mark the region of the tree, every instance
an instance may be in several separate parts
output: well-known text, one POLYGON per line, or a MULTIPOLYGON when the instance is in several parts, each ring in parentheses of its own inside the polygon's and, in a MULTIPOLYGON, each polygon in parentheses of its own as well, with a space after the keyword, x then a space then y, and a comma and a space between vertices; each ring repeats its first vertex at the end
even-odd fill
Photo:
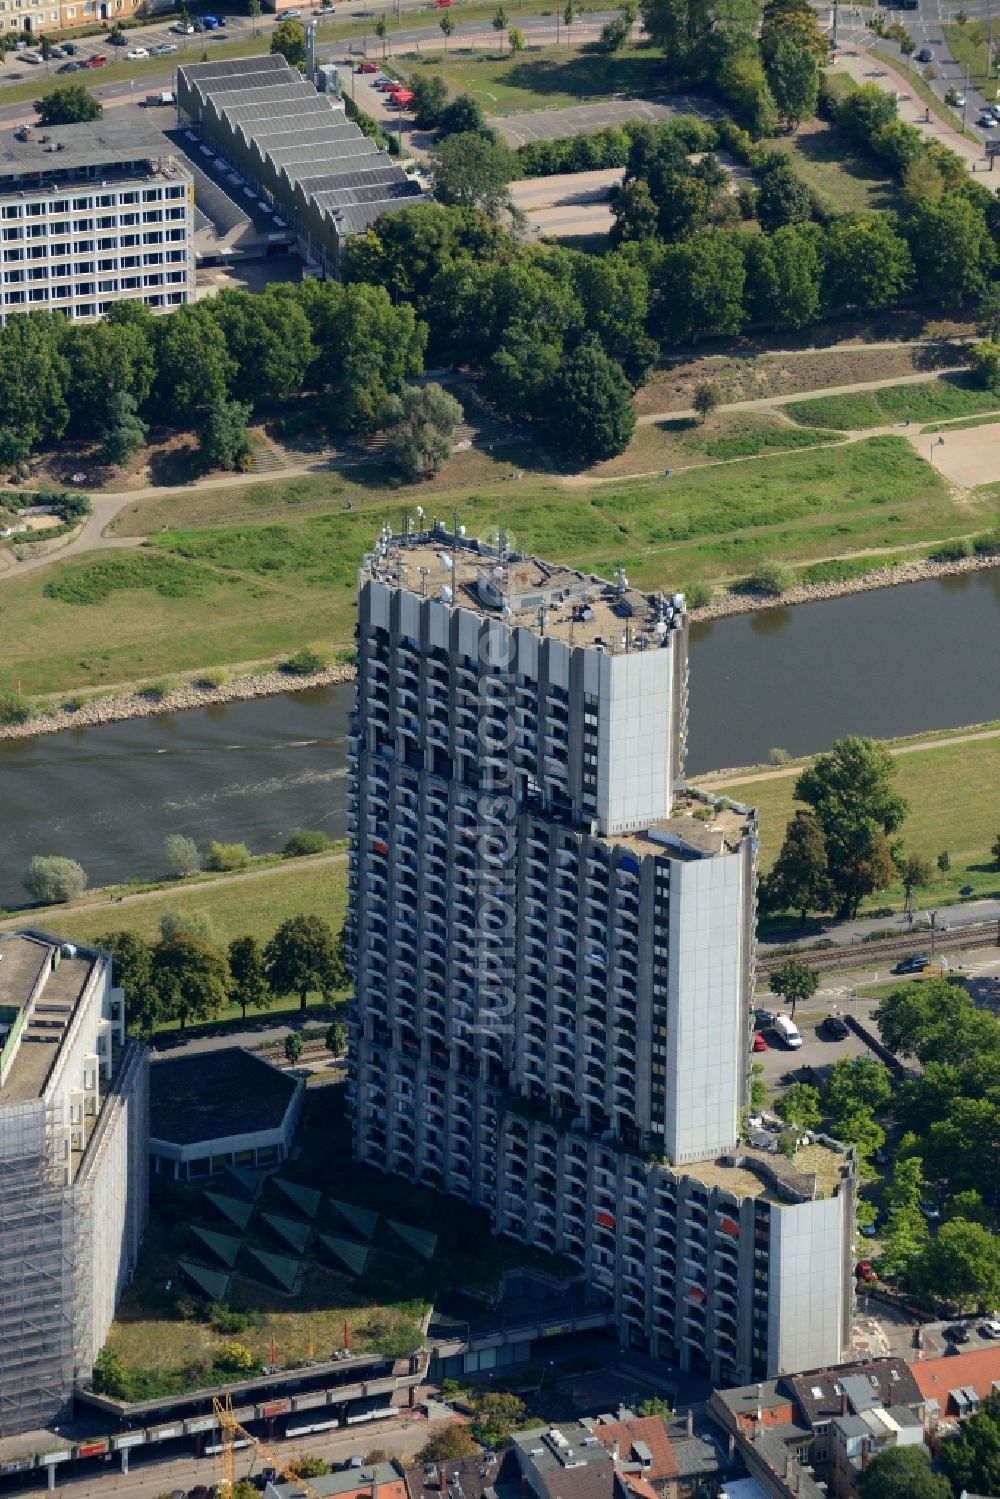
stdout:
POLYGON ((447 54, 448 46, 448 42, 455 29, 455 22, 453 18, 449 13, 445 13, 441 18, 439 22, 439 28, 443 33, 445 40, 445 49, 447 54))
POLYGON ((284 1055, 290 1066, 296 1066, 301 1059, 304 1049, 304 1042, 301 1036, 296 1032, 291 1032, 285 1036, 283 1045, 284 1055))
POLYGON ((437 1464, 450 1462, 461 1458, 475 1455, 478 1449, 468 1426, 464 1424, 454 1423, 434 1433, 417 1453, 417 1461, 426 1464, 437 1464))
POLYGON ((746 295, 751 317, 755 320, 797 328, 816 320, 820 314, 821 294, 821 273, 819 247, 822 235, 817 225, 804 223, 788 225, 769 236, 749 236, 745 247, 746 269, 746 295))
POLYGON ((54 88, 42 98, 36 101, 33 106, 38 118, 39 125, 46 127, 62 124, 69 124, 100 120, 103 116, 103 105, 83 84, 69 83, 54 88))
POLYGON ((435 196, 442 203, 476 209, 495 217, 510 207, 509 183, 518 175, 517 158, 505 143, 492 140, 477 132, 449 135, 429 152, 434 181, 435 196))
POLYGON ((251 856, 248 846, 242 842, 228 843, 212 840, 208 846, 204 866, 211 871, 230 872, 245 869, 249 864, 251 856))
POLYGON ((929 861, 918 855, 909 855, 898 865, 900 880, 904 891, 906 912, 910 911, 914 892, 918 889, 924 888, 931 882, 932 870, 929 861))
POLYGON ((224 333, 228 351, 238 369, 233 389, 251 405, 300 393, 315 354, 309 317, 293 287, 286 285, 274 285, 257 295, 249 295, 243 291, 223 290, 211 303, 212 314, 224 333))
POLYGON ((288 1470, 300 1478, 310 1478, 324 1476, 330 1472, 330 1464, 316 1455, 306 1453, 289 1461, 288 1470))
POLYGON ((825 301, 829 307, 853 306, 870 310, 892 305, 913 284, 914 270, 909 245, 895 229, 888 215, 844 215, 829 225, 823 240, 824 280, 825 301))
POLYGON ((656 1416, 663 1420, 672 1418, 673 1412, 668 1402, 659 1396, 651 1396, 640 1402, 636 1409, 637 1415, 641 1418, 656 1416))
POLYGON ((945 192, 936 203, 923 199, 914 206, 905 227, 920 289, 943 306, 958 306, 966 296, 982 293, 996 264, 997 254, 983 211, 962 192, 945 192))
POLYGON ((799 1130, 813 1130, 818 1127, 820 1120, 819 1093, 816 1088, 808 1084, 796 1082, 789 1087, 783 1097, 776 1102, 775 1109, 780 1117, 799 1130))
POLYGON ((893 1168, 892 1177, 885 1190, 886 1201, 891 1210, 904 1209, 918 1209, 925 1186, 921 1159, 916 1156, 897 1156, 893 1168))
POLYGON ((52 55, 53 45, 49 37, 43 34, 40 41, 39 49, 43 62, 48 63, 52 55))
POLYGON ((971 1311, 982 1312, 995 1305, 1000 1293, 1000 1239, 982 1224, 955 1218, 941 1224, 937 1234, 927 1242, 917 1262, 911 1269, 911 1278, 919 1294, 948 1303, 960 1313, 971 1311))
POLYGON ((343 1055, 347 1046, 347 1033, 346 1028, 340 1021, 333 1021, 328 1028, 325 1037, 325 1047, 330 1052, 332 1057, 337 1058, 343 1055))
POLYGON ((210 947, 217 947, 217 933, 210 917, 205 911, 187 908, 182 911, 166 909, 160 917, 159 928, 161 941, 170 941, 177 935, 182 933, 199 941, 210 947))
POLYGON ((651 332, 678 342, 702 335, 738 333, 744 317, 743 299, 746 277, 742 235, 719 230, 708 234, 699 234, 684 243, 666 246, 651 275, 652 295, 651 332))
POLYGON ((148 427, 138 415, 136 399, 125 390, 114 393, 108 400, 106 421, 102 441, 102 451, 106 461, 115 466, 124 467, 145 444, 148 436, 148 427))
POLYGON ((782 38, 776 45, 766 65, 767 76, 779 115, 792 130, 804 120, 811 119, 816 113, 819 90, 819 70, 816 58, 811 52, 800 47, 789 38, 782 38))
POLYGON ((809 912, 827 909, 832 898, 832 890, 828 875, 828 855, 823 831, 814 813, 799 809, 787 825, 783 845, 764 885, 764 902, 768 911, 798 909, 804 926, 809 912))
POLYGON ((983 1402, 981 1410, 969 1419, 962 1422, 957 1436, 942 1444, 941 1455, 943 1466, 955 1494, 974 1493, 983 1495, 1000 1493, 1000 1396, 991 1393, 983 1402))
POLYGON ((566 4, 563 13, 563 21, 567 28, 572 26, 575 20, 575 12, 573 0, 566 0, 566 4))
POLYGON ((190 420, 198 413, 226 399, 230 383, 236 376, 236 366, 227 349, 225 335, 209 304, 202 302, 179 307, 163 322, 159 340, 157 387, 162 404, 175 420, 190 420))
POLYGON ((941 873, 946 874, 950 871, 951 866, 950 855, 947 851, 942 851, 937 857, 936 862, 937 868, 941 873))
POLYGON ((819 979, 816 970, 800 960, 793 957, 788 959, 771 974, 770 985, 772 992, 781 996, 791 1005, 793 1020, 798 1002, 812 997, 818 987, 819 979))
POLYGON ((989 340, 975 344, 969 352, 971 370, 978 383, 988 390, 995 392, 1000 391, 1000 341, 989 340))
POLYGON ((220 400, 212 403, 204 413, 199 428, 199 456, 206 469, 225 468, 246 472, 252 456, 252 444, 247 426, 251 408, 249 404, 234 400, 220 400))
POLYGON ((524 32, 517 28, 512 27, 508 29, 507 39, 509 48, 512 55, 522 52, 525 48, 526 44, 524 32))
POLYGON ((261 0, 248 0, 248 12, 252 21, 252 36, 256 38, 257 32, 257 21, 261 11, 261 0))
POLYGON ((602 350, 595 339, 584 340, 561 365, 551 385, 545 430, 569 460, 584 468, 625 451, 635 429, 636 413, 631 401, 631 389, 621 370, 602 350))
POLYGON ((502 5, 499 5, 492 19, 492 26, 495 32, 501 37, 508 27, 509 22, 505 11, 502 5))
POLYGON ((283 858, 292 858, 308 856, 324 852, 331 847, 331 841, 327 834, 319 830, 297 829, 288 838, 282 852, 283 858))
POLYGON ((95 1394, 104 1394, 116 1399, 124 1399, 128 1397, 129 1391, 128 1371, 123 1359, 113 1350, 105 1345, 98 1353, 93 1365, 91 1387, 95 1394))
POLYGON ((726 35, 751 36, 757 24, 760 10, 757 0, 643 0, 640 8, 646 32, 670 60, 676 76, 695 79, 704 75, 718 55, 716 49, 709 45, 710 39, 725 39, 726 35))
POLYGON ((164 839, 164 856, 168 871, 174 877, 182 878, 197 872, 201 866, 200 856, 197 845, 194 840, 184 835, 174 833, 166 835, 164 839))
POLYGON ((929 1452, 922 1446, 890 1447, 876 1454, 860 1477, 859 1488, 860 1499, 947 1499, 953 1499, 947 1478, 932 1473, 929 1452))
POLYGON ((262 1010, 271 1006, 273 997, 267 981, 263 952, 258 941, 253 935, 247 934, 233 939, 228 946, 228 961, 231 980, 231 992, 240 1005, 242 1017, 245 1021, 247 1006, 262 1010))
POLYGON ((64 322, 60 315, 34 311, 9 318, 0 331, 0 428, 19 435, 33 446, 42 439, 62 437, 70 415, 65 395, 69 384, 69 368, 60 346, 64 322))
POLYGON ((912 1267, 918 1262, 929 1236, 927 1224, 919 1207, 906 1205, 891 1209, 880 1233, 881 1251, 879 1258, 879 1270, 884 1279, 909 1279, 912 1267))
POLYGON ((816 13, 806 0, 769 0, 764 9, 760 34, 761 52, 769 68, 776 53, 784 45, 789 45, 811 57, 817 65, 824 66, 829 58, 827 34, 819 25, 816 13))
POLYGON ((809 191, 790 166, 778 166, 764 176, 757 198, 757 217, 762 227, 769 233, 789 224, 807 222, 811 216, 812 200, 809 191))
POLYGON ((526 1411, 525 1403, 515 1394, 498 1391, 492 1391, 478 1397, 476 1414, 473 1425, 473 1433, 482 1444, 492 1448, 498 1447, 509 1441, 511 1434, 523 1422, 526 1411))
POLYGON ((486 124, 485 117, 481 103, 472 94, 458 94, 444 109, 440 122, 442 130, 446 133, 459 135, 473 133, 484 134, 492 139, 492 132, 486 124))
POLYGON ((306 61, 306 44, 305 29, 298 20, 291 18, 279 22, 273 30, 270 43, 270 53, 283 55, 291 67, 303 69, 306 61))
POLYGON ((388 429, 387 448, 390 456, 405 476, 411 480, 431 477, 439 471, 451 454, 453 431, 463 418, 462 406, 438 384, 433 382, 419 387, 410 387, 386 403, 385 424, 388 429))
POLYGON ((760 1114, 767 1104, 768 1100, 768 1093, 766 1084, 763 1079, 763 1065, 754 1061, 751 1067, 751 1074, 749 1104, 749 1111, 754 1114, 760 1114))
POLYGON ((721 399, 721 392, 719 386, 711 380, 702 380, 696 385, 693 395, 692 404, 697 416, 704 422, 720 403, 721 399))
POLYGON ((873 891, 888 887, 895 873, 885 836, 898 830, 909 811, 907 801, 892 788, 895 764, 887 748, 876 740, 851 737, 838 741, 829 754, 819 756, 797 779, 793 795, 812 808, 824 834, 828 853, 828 873, 843 916, 855 916, 861 900, 873 891))
POLYGON ((94 946, 112 953, 112 983, 124 992, 126 1021, 130 1031, 143 1035, 151 1034, 160 1014, 159 997, 152 983, 152 946, 144 939, 129 931, 121 930, 102 934, 94 939, 94 946))
POLYGON ((976 315, 976 329, 982 338, 992 341, 1000 341, 1000 283, 994 282, 989 285, 981 296, 976 315))
POLYGON ((87 876, 82 866, 75 860, 60 856, 34 856, 30 862, 23 883, 28 892, 37 903, 52 904, 65 902, 80 896, 87 887, 87 876))
POLYGON ((388 21, 384 15, 380 15, 376 20, 374 28, 376 36, 382 43, 382 52, 383 62, 385 61, 386 55, 387 38, 389 33, 388 21))
POLYGON ((823 1094, 824 1110, 836 1124, 861 1110, 866 1110, 873 1114, 887 1107, 893 1095, 891 1076, 888 1069, 884 1064, 866 1056, 841 1058, 833 1066, 823 1094))
POLYGON ((299 993, 301 1010, 305 1010, 309 992, 318 989, 326 998, 346 985, 348 979, 342 940, 338 941, 329 925, 318 916, 302 914, 288 919, 282 923, 266 946, 264 954, 265 970, 270 987, 277 994, 299 993))
POLYGON ((197 938, 182 931, 154 948, 152 964, 152 981, 159 994, 164 1015, 179 1021, 182 1031, 189 1020, 205 1020, 215 1017, 225 1005, 229 997, 228 966, 220 953, 197 938))
POLYGON ((990 851, 994 862, 994 869, 1000 869, 1000 833, 998 833, 990 847, 990 851))
MULTIPOLYGON (((448 101, 448 89, 444 78, 438 74, 426 73, 417 75, 410 81, 410 87, 413 93, 412 111, 415 122, 422 129, 433 128, 439 124, 448 101)), ((447 15, 442 18, 442 26, 445 20, 452 19, 447 15)))

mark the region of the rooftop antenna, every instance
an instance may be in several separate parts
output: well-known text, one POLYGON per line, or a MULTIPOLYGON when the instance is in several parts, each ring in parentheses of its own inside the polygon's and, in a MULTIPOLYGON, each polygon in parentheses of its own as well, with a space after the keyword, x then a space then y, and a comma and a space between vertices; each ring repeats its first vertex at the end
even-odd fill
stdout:
POLYGON ((547 610, 544 605, 538 610, 537 621, 540 635, 545 636, 547 621, 547 610))
POLYGON ((416 508, 416 514, 420 530, 423 531, 423 524, 425 517, 425 510, 420 504, 416 508))
POLYGON ((616 585, 619 593, 624 593, 628 586, 628 579, 622 567, 619 564, 616 568, 616 585))
POLYGON ((422 565, 417 568, 421 578, 421 597, 426 597, 426 581, 429 570, 426 566, 422 565))

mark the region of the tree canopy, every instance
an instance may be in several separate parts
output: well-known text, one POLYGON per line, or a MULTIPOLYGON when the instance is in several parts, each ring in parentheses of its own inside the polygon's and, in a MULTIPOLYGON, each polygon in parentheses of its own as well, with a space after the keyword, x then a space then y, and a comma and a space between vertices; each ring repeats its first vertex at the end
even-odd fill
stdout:
POLYGON ((40 125, 46 127, 56 125, 94 121, 103 118, 103 105, 82 83, 69 83, 64 85, 58 85, 33 104, 40 125))
POLYGON ((947 1499, 953 1499, 951 1488, 945 1476, 933 1474, 930 1464, 930 1455, 923 1446, 912 1447, 889 1447, 875 1456, 860 1477, 859 1489, 860 1499, 947 1499))
POLYGON ((839 916, 855 916, 863 897, 892 883, 895 873, 885 836, 899 829, 909 809, 906 800, 893 788, 894 762, 887 748, 876 740, 852 737, 837 741, 831 753, 819 756, 797 779, 794 796, 812 808, 825 838, 828 858, 828 876, 839 905, 839 916))
POLYGON ((277 994, 298 993, 301 1009, 305 1010, 309 993, 316 990, 328 997, 347 984, 347 972, 342 941, 336 939, 330 926, 318 916, 304 914, 289 918, 283 922, 266 946, 264 953, 265 969, 268 985, 277 994))

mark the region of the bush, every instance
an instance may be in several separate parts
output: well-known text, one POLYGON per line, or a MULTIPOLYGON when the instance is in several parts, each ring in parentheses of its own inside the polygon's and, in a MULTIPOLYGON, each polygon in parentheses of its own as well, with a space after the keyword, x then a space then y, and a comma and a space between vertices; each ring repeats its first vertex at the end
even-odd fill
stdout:
POLYGON ((973 540, 973 551, 978 556, 987 556, 1000 555, 1000 525, 991 531, 983 534, 973 540))
POLYGON ((128 1392, 128 1371, 120 1356, 108 1347, 103 1347, 94 1362, 91 1384, 94 1393, 107 1395, 117 1399, 127 1398, 128 1392))
POLYGON ((59 856, 34 856, 31 861, 24 879, 25 887, 35 900, 44 904, 65 902, 83 893, 87 886, 87 875, 78 861, 59 856))
POLYGON ((330 1471, 330 1464, 317 1456, 313 1454, 304 1453, 289 1461, 287 1465, 288 1471, 301 1478, 306 1479, 328 1475, 330 1471))
POLYGON ((761 561, 745 581, 746 591, 777 597, 789 591, 794 583, 794 575, 788 566, 777 561, 761 561))
POLYGON ((788 751, 780 747, 774 747, 770 749, 768 756, 768 763, 777 767, 788 765, 792 758, 788 751))
POLYGON ((417 1460, 424 1463, 437 1463, 447 1462, 475 1454, 477 1449, 468 1426, 455 1424, 434 1433, 417 1454, 417 1460))
POLYGON ((243 870, 249 865, 251 857, 250 851, 245 843, 224 843, 212 840, 209 845, 204 866, 211 871, 232 871, 243 870))
POLYGON ((231 1308, 224 1302, 212 1302, 209 1311, 209 1320, 211 1325, 217 1332, 228 1335, 238 1334, 246 1331, 251 1324, 250 1318, 247 1313, 231 1308))
POLYGON ((229 671, 224 667, 204 669, 195 680, 194 685, 204 690, 216 689, 222 686, 228 681, 229 671))
POLYGON ((325 669, 327 662, 325 657, 310 647, 304 647, 282 663, 280 670, 292 675, 313 675, 325 669))
POLYGON ((969 541, 959 538, 942 542, 934 551, 929 554, 932 561, 939 562, 949 562, 961 560, 969 556, 971 550, 969 541))
POLYGON ((208 914, 202 910, 187 910, 182 913, 175 910, 167 909, 162 914, 159 925, 160 938, 164 942, 169 942, 181 934, 199 941, 211 947, 219 947, 218 934, 208 914))
POLYGON ((701 581, 697 581, 689 586, 685 591, 685 597, 687 608, 692 609, 704 607, 713 600, 713 591, 709 585, 701 581))
POLYGON ((240 1342, 234 1340, 220 1343, 214 1353, 214 1360, 216 1367, 224 1371, 241 1372, 249 1371, 255 1367, 256 1361, 248 1348, 240 1342))
POLYGON ((284 858, 295 858, 325 852, 331 845, 331 841, 326 834, 318 830, 299 829, 293 832, 286 843, 282 852, 284 858))
POLYGON ((8 690, 0 690, 0 726, 6 726, 24 723, 31 718, 35 710, 33 705, 30 701, 19 694, 8 690))
POLYGON ((169 873, 176 877, 185 877, 200 870, 200 857, 196 843, 191 839, 181 834, 167 834, 164 840, 164 855, 169 873))

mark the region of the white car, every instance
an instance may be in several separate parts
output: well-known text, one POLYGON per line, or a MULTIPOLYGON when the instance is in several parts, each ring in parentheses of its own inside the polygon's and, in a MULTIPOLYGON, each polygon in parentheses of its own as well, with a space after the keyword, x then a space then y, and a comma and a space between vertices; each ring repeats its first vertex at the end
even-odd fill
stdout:
POLYGON ((42 59, 38 54, 31 52, 24 52, 22 55, 22 60, 33 65, 37 65, 41 63, 42 59))
POLYGON ((979 1330, 980 1336, 986 1338, 993 1340, 1000 1339, 1000 1321, 994 1320, 989 1320, 980 1325, 979 1330))
POLYGON ((148 49, 141 47, 136 47, 128 51, 126 55, 128 60, 137 60, 149 57, 148 49))
POLYGON ((181 23, 177 23, 171 26, 171 31, 178 34, 187 35, 194 34, 194 28, 192 24, 185 25, 181 23))

